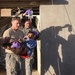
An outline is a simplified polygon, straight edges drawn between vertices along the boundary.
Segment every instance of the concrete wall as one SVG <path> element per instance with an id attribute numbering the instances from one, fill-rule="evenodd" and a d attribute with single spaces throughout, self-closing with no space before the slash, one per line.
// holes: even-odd
<path id="1" fill-rule="evenodd" d="M 61 75 L 75 75 L 75 25 L 74 27 L 75 23 L 75 0 L 66 0 L 68 1 L 62 0 L 54 0 L 56 1 L 51 3 L 53 4 L 44 5 L 40 5 L 40 27 L 41 33 L 40 37 L 41 43 L 41 75 L 54 75 L 52 74 Z"/>

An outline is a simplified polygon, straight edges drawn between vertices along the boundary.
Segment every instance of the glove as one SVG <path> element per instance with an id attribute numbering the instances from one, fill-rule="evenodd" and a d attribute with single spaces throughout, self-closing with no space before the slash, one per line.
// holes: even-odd
<path id="1" fill-rule="evenodd" d="M 11 48 L 20 48 L 21 46 L 19 42 L 14 41 L 11 46 Z"/>
<path id="2" fill-rule="evenodd" d="M 31 12 L 31 10 L 29 9 L 28 10 L 27 9 L 25 13 L 27 14 L 30 14 Z"/>

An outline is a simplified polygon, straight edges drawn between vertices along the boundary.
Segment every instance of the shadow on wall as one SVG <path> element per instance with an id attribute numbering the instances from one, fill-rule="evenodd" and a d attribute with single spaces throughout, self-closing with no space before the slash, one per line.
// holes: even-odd
<path id="1" fill-rule="evenodd" d="M 42 55 L 41 59 L 42 63 L 41 66 L 42 70 L 41 68 L 42 72 L 42 74 L 40 75 L 46 75 L 44 74 L 49 75 L 53 75 L 51 71 L 50 70 L 51 65 L 52 66 L 56 74 L 57 75 L 75 75 L 75 35 L 74 34 L 70 34 L 68 37 L 68 40 L 66 40 L 62 37 L 58 35 L 59 31 L 62 31 L 62 28 L 66 28 L 67 27 L 69 32 L 71 33 L 72 29 L 72 26 L 68 24 L 66 24 L 66 25 L 62 27 L 60 26 L 55 27 L 53 26 L 42 31 L 40 36 L 41 38 L 41 57 Z M 63 62 L 61 62 L 61 60 L 59 56 L 58 49 L 58 48 L 61 43 L 62 47 L 61 49 L 62 51 Z"/>

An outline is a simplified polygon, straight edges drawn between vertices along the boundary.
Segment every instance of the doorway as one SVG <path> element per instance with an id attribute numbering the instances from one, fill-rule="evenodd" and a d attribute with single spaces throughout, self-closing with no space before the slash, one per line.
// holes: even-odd
<path id="1" fill-rule="evenodd" d="M 34 58 L 33 71 L 34 74 L 32 75 L 36 74 L 41 75 L 41 42 L 39 38 L 41 36 L 39 36 L 37 40 L 36 39 L 37 45 L 34 51 Z M 41 29 L 40 31 L 40 15 L 34 15 L 34 17 L 32 21 L 34 27 L 38 29 L 38 30 L 40 34 Z"/>
<path id="2" fill-rule="evenodd" d="M 38 71 L 40 73 L 41 69 L 40 67 L 41 67 L 41 53 L 40 53 L 40 41 L 39 40 L 37 40 L 37 45 L 34 51 L 34 64 L 33 64 L 33 71 Z M 34 13 L 33 14 L 32 25 L 40 31 L 40 25 L 39 25 L 39 22 L 40 22 L 39 8 L 36 9 L 34 8 L 34 9 L 32 9 Z M 4 22 L 3 23 L 5 23 L 5 24 L 2 24 L 0 23 L 1 25 L 0 26 L 4 26 L 2 29 L 5 27 L 5 29 L 9 28 L 10 22 L 11 21 L 11 16 L 9 17 L 7 16 L 7 17 L 2 17 L 0 18 L 0 22 L 1 20 L 7 20 L 6 23 Z M 7 25 L 4 25 L 7 24 Z M 9 22 L 8 21 L 9 21 Z M 6 26 L 6 27 L 5 26 Z M 1 36 L 1 35 L 0 35 Z"/>
<path id="3" fill-rule="evenodd" d="M 37 45 L 34 50 L 34 59 L 33 70 L 35 70 L 36 72 L 37 68 Z M 36 20 L 37 20 L 36 15 L 35 15 L 32 20 L 32 26 L 37 29 L 37 25 Z M 38 37 L 36 40 L 37 42 Z"/>

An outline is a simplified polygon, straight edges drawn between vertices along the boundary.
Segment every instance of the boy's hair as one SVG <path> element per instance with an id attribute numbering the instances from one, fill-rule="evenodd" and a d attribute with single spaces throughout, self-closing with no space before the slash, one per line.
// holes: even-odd
<path id="1" fill-rule="evenodd" d="M 31 33 L 34 35 L 34 32 L 33 31 L 29 31 L 28 34 Z"/>

